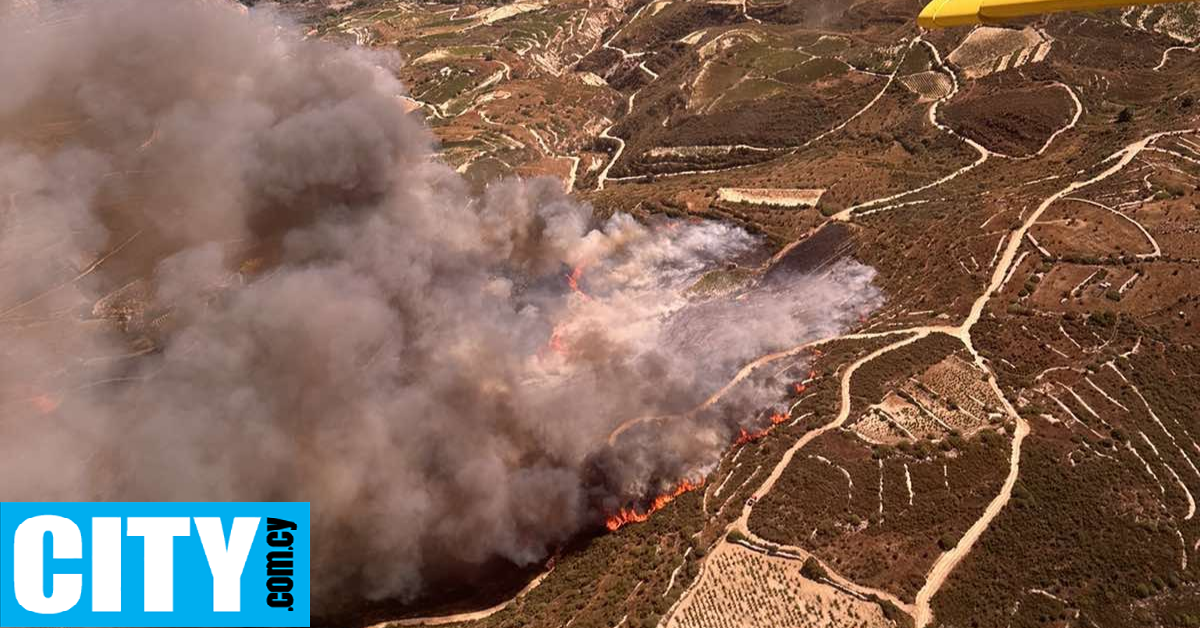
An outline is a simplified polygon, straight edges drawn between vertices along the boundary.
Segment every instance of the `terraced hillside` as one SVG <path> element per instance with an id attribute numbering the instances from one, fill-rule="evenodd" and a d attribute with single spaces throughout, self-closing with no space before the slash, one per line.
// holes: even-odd
<path id="1" fill-rule="evenodd" d="M 852 257 L 874 268 L 886 301 L 850 335 L 823 339 L 746 364 L 736 380 L 764 376 L 788 388 L 787 411 L 766 431 L 737 440 L 703 482 L 649 518 L 564 545 L 548 564 L 513 573 L 508 585 L 348 611 L 333 623 L 596 628 L 667 626 L 1200 626 L 1200 191 L 1200 3 L 1055 16 L 1001 25 L 927 32 L 916 27 L 917 0 L 770 1 L 566 0 L 419 3 L 388 0 L 286 2 L 310 28 L 309 36 L 396 53 L 415 115 L 424 117 L 441 140 L 441 156 L 480 189 L 503 176 L 551 175 L 605 216 L 613 211 L 733 222 L 764 236 L 773 249 L 761 272 L 712 275 L 693 299 L 727 293 L 784 265 Z"/>

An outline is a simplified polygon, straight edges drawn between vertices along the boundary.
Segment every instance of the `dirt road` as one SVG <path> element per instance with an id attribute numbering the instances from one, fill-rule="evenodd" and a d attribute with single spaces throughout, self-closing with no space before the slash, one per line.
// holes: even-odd
<path id="1" fill-rule="evenodd" d="M 850 386 L 852 377 L 855 371 L 864 364 L 882 355 L 928 336 L 932 328 L 923 328 L 908 337 L 902 340 L 883 347 L 852 363 L 843 373 L 841 383 L 841 406 L 838 414 L 833 420 L 821 427 L 807 433 L 790 447 L 772 471 L 753 494 L 751 499 L 755 502 L 769 492 L 790 463 L 797 451 L 819 436 L 842 425 L 849 417 L 851 406 L 851 393 Z M 749 501 L 743 507 L 742 514 L 733 524 L 737 529 L 749 533 L 747 522 L 753 506 Z"/>
<path id="2" fill-rule="evenodd" d="M 983 514 L 967 531 L 954 547 L 940 556 L 927 575 L 926 581 L 916 596 L 914 617 L 916 628 L 922 628 L 928 624 L 932 618 L 931 599 L 939 590 L 953 570 L 970 551 L 975 543 L 1009 501 L 1014 486 L 1019 474 L 1019 462 L 1022 442 L 1031 430 L 1027 421 L 1018 418 L 1010 456 L 1010 471 L 999 493 L 986 508 Z"/>
<path id="3" fill-rule="evenodd" d="M 383 628 L 399 626 L 405 627 L 412 626 L 434 626 L 482 620 L 503 610 L 541 584 L 548 577 L 552 570 L 547 570 L 536 577 L 512 598 L 486 609 L 441 616 L 411 618 L 386 621 L 367 627 L 371 628 Z"/>

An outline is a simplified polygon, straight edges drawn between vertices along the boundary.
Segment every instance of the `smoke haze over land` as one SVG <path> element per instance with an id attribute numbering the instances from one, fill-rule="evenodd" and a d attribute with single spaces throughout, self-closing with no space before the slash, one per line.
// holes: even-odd
<path id="1" fill-rule="evenodd" d="M 49 21 L 26 5 L 0 4 L 0 303 L 0 500 L 292 500 L 313 502 L 315 593 L 412 598 L 430 577 L 451 575 L 498 557 L 526 565 L 622 505 L 713 464 L 756 407 L 777 401 L 747 390 L 745 403 L 640 433 L 608 451 L 607 435 L 628 418 L 684 412 L 725 383 L 738 367 L 766 351 L 837 333 L 878 304 L 870 269 L 849 261 L 732 299 L 689 300 L 685 291 L 700 275 L 761 245 L 736 227 L 711 222 L 646 224 L 620 214 L 600 222 L 554 180 L 501 181 L 474 197 L 457 173 L 436 160 L 433 135 L 403 108 L 395 58 L 303 40 L 270 11 L 241 12 L 222 3 L 178 0 L 109 0 L 76 3 Z"/>

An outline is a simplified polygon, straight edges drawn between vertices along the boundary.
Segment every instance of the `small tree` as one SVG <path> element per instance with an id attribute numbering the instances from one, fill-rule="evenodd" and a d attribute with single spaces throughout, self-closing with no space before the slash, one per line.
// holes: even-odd
<path id="1" fill-rule="evenodd" d="M 1133 121 L 1134 117 L 1133 113 L 1128 107 L 1124 107 L 1119 113 L 1115 121 L 1120 124 L 1127 124 Z"/>
<path id="2" fill-rule="evenodd" d="M 820 581 L 828 579 L 828 573 L 822 565 L 814 558 L 810 556 L 805 561 L 801 570 L 801 575 L 809 580 Z"/>

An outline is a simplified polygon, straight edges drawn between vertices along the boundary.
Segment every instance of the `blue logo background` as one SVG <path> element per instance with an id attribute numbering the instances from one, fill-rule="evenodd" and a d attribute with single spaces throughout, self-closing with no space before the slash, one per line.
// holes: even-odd
<path id="1" fill-rule="evenodd" d="M 233 503 L 201 503 L 165 502 L 157 503 L 0 503 L 0 627 L 305 627 L 310 623 L 310 520 L 308 503 L 247 502 Z M 127 536 L 127 517 L 219 517 L 228 543 L 234 517 L 260 517 L 255 537 L 241 575 L 241 612 L 213 612 L 213 577 L 194 521 L 190 521 L 190 535 L 174 539 L 174 603 L 172 612 L 144 612 L 144 538 Z M 29 612 L 17 602 L 14 585 L 13 543 L 15 530 L 24 520 L 41 515 L 57 515 L 71 520 L 79 529 L 83 542 L 82 559 L 53 559 L 50 534 L 43 536 L 44 591 L 50 595 L 53 573 L 83 574 L 82 594 L 76 606 L 65 612 L 51 615 Z M 92 612 L 92 517 L 121 517 L 122 538 L 121 567 L 121 612 Z M 288 520 L 298 526 L 293 532 L 293 610 L 267 606 L 266 554 L 279 549 L 267 544 L 268 517 Z"/>

